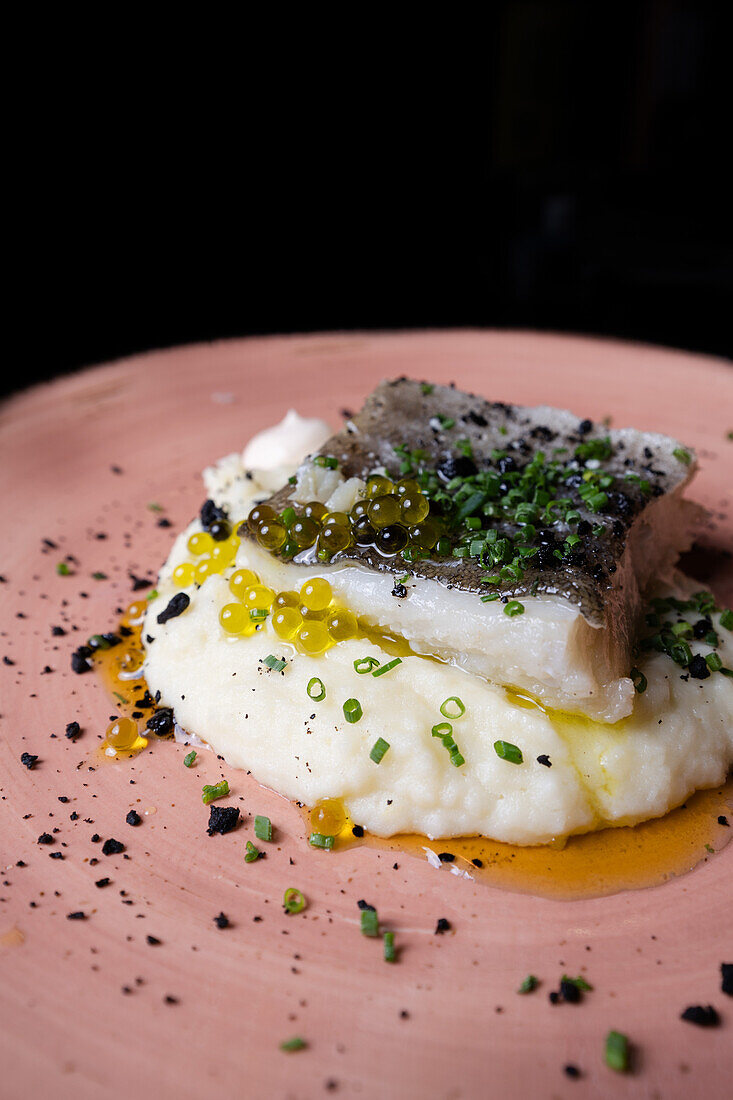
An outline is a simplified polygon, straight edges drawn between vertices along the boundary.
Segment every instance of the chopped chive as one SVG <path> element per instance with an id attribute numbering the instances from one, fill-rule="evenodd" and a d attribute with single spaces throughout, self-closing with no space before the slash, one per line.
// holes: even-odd
<path id="1" fill-rule="evenodd" d="M 632 680 L 636 692 L 640 694 L 644 692 L 648 686 L 648 682 L 645 676 L 638 668 L 634 667 L 630 671 L 629 675 Z"/>
<path id="2" fill-rule="evenodd" d="M 153 589 L 146 597 L 146 601 L 150 602 L 158 597 L 159 593 L 157 589 Z"/>
<path id="3" fill-rule="evenodd" d="M 504 606 L 504 613 L 511 617 L 522 614 L 525 609 L 523 604 L 516 600 L 511 600 Z"/>
<path id="4" fill-rule="evenodd" d="M 205 805 L 219 798 L 225 797 L 230 793 L 228 781 L 225 779 L 218 783 L 213 785 L 204 785 L 202 791 L 202 799 Z"/>
<path id="5" fill-rule="evenodd" d="M 279 1047 L 281 1051 L 290 1052 L 295 1052 L 304 1049 L 307 1045 L 305 1041 L 300 1037 L 297 1036 L 280 1043 Z"/>
<path id="6" fill-rule="evenodd" d="M 314 465 L 331 469 L 335 469 L 338 468 L 338 460 L 335 456 L 325 455 L 319 455 L 314 458 Z"/>
<path id="7" fill-rule="evenodd" d="M 711 671 L 719 671 L 722 667 L 722 660 L 717 653 L 712 652 L 705 656 L 705 660 L 708 667 Z"/>
<path id="8" fill-rule="evenodd" d="M 493 746 L 498 756 L 502 759 L 518 765 L 523 763 L 523 755 L 521 751 L 517 746 L 502 740 L 497 740 Z"/>
<path id="9" fill-rule="evenodd" d="M 56 564 L 56 570 L 57 574 L 64 576 L 70 575 L 70 571 L 71 572 L 67 563 L 62 561 Z"/>
<path id="10" fill-rule="evenodd" d="M 335 838 L 331 834 L 331 836 L 313 832 L 309 838 L 309 844 L 314 847 L 325 850 L 333 850 Z"/>
<path id="11" fill-rule="evenodd" d="M 465 706 L 459 697 L 447 697 L 440 706 L 440 712 L 444 717 L 455 720 L 463 716 L 466 710 Z M 455 709 L 458 713 L 450 713 L 448 708 L 450 704 L 455 704 Z"/>
<path id="12" fill-rule="evenodd" d="M 195 761 L 197 756 L 197 751 L 193 750 L 184 757 L 184 765 L 188 768 L 192 767 Z"/>
<path id="13" fill-rule="evenodd" d="M 729 631 L 733 631 L 733 610 L 729 609 L 724 609 L 720 616 L 720 625 Z"/>
<path id="14" fill-rule="evenodd" d="M 309 680 L 306 691 L 310 699 L 314 701 L 321 701 L 325 698 L 326 694 L 325 686 L 320 678 L 314 677 Z M 317 690 L 317 694 L 313 693 Z"/>
<path id="15" fill-rule="evenodd" d="M 274 657 L 276 656 L 270 654 L 264 659 L 263 663 L 274 671 L 282 671 L 286 666 L 287 661 Z"/>
<path id="16" fill-rule="evenodd" d="M 378 677 L 390 671 L 402 662 L 401 658 L 394 658 L 393 660 L 375 669 L 372 673 L 373 677 Z"/>
<path id="17" fill-rule="evenodd" d="M 446 721 L 442 723 L 439 723 L 433 726 L 431 732 L 432 736 L 443 740 L 447 737 L 452 739 L 452 725 Z"/>
<path id="18" fill-rule="evenodd" d="M 272 841 L 272 824 L 270 819 L 266 816 L 256 815 L 254 821 L 254 830 L 256 838 L 263 841 Z"/>
<path id="19" fill-rule="evenodd" d="M 306 903 L 305 898 L 300 890 L 291 887 L 286 890 L 283 899 L 283 906 L 287 913 L 292 914 L 296 914 L 302 911 L 305 907 Z"/>
<path id="20" fill-rule="evenodd" d="M 578 990 L 587 992 L 593 990 L 593 987 L 581 976 L 576 978 L 572 978 L 564 974 L 562 976 L 561 983 L 566 983 L 575 986 Z"/>
<path id="21" fill-rule="evenodd" d="M 539 984 L 536 976 L 531 974 L 523 979 L 517 992 L 521 994 L 526 994 L 535 990 Z"/>
<path id="22" fill-rule="evenodd" d="M 384 756 L 390 747 L 390 745 L 387 741 L 380 737 L 373 745 L 369 755 L 371 760 L 376 764 L 380 764 Z"/>
<path id="23" fill-rule="evenodd" d="M 363 711 L 360 703 L 356 698 L 352 698 L 345 701 L 343 705 L 343 713 L 345 718 L 348 722 L 353 724 L 359 721 L 363 715 Z"/>
<path id="24" fill-rule="evenodd" d="M 672 455 L 685 465 L 689 465 L 692 460 L 691 454 L 686 450 L 682 448 L 675 448 Z"/>
<path id="25" fill-rule="evenodd" d="M 387 962 L 396 962 L 396 952 L 394 944 L 394 932 L 390 931 L 385 932 L 383 937 L 384 955 L 384 960 Z"/>
<path id="26" fill-rule="evenodd" d="M 262 854 L 249 839 L 246 844 L 246 850 L 244 858 L 246 862 L 250 863 L 259 859 Z"/>
<path id="27" fill-rule="evenodd" d="M 629 1045 L 627 1037 L 623 1034 L 613 1030 L 608 1033 L 605 1042 L 605 1062 L 608 1067 L 618 1072 L 627 1072 L 629 1065 Z"/>
<path id="28" fill-rule="evenodd" d="M 379 660 L 373 657 L 364 657 L 354 661 L 354 668 L 357 673 L 361 675 L 372 672 L 372 670 L 380 665 Z"/>
<path id="29" fill-rule="evenodd" d="M 377 910 L 371 908 L 361 910 L 360 923 L 361 933 L 366 936 L 373 937 L 377 937 L 379 929 L 378 927 L 379 923 Z"/>
<path id="30" fill-rule="evenodd" d="M 258 622 L 263 622 L 268 618 L 269 612 L 263 608 L 251 608 L 249 611 L 249 617 L 251 621 Z M 286 662 L 282 662 L 282 666 L 283 668 Z"/>
<path id="31" fill-rule="evenodd" d="M 432 394 L 434 389 L 434 385 L 432 384 L 423 382 L 421 385 L 421 391 L 424 396 L 428 396 Z"/>
<path id="32" fill-rule="evenodd" d="M 500 593 L 496 592 L 483 595 L 480 598 L 482 602 L 494 602 L 500 599 Z"/>
<path id="33" fill-rule="evenodd" d="M 108 579 L 107 574 L 101 571 L 96 571 L 92 573 L 92 578 L 96 580 L 104 580 Z"/>
<path id="34" fill-rule="evenodd" d="M 457 749 L 450 752 L 450 761 L 452 765 L 456 767 L 462 767 L 465 763 L 465 759 Z"/>

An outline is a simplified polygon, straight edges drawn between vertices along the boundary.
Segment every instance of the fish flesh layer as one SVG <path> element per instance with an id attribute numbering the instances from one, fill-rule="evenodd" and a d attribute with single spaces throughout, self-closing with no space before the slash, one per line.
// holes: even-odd
<path id="1" fill-rule="evenodd" d="M 374 476 L 419 483 L 441 537 L 431 550 L 388 552 L 380 544 L 355 541 L 325 561 L 317 545 L 290 554 L 264 549 L 252 524 L 241 524 L 251 562 L 274 587 L 297 589 L 309 576 L 326 575 L 336 596 L 369 626 L 405 639 L 414 651 L 444 660 L 506 687 L 529 693 L 546 706 L 614 723 L 632 712 L 635 693 L 632 679 L 633 649 L 648 590 L 669 576 L 680 552 L 688 547 L 704 510 L 681 497 L 697 466 L 693 452 L 668 436 L 629 429 L 612 430 L 559 409 L 494 403 L 450 387 L 400 379 L 384 382 L 370 395 L 361 411 L 299 468 L 295 482 L 286 484 L 266 502 L 280 514 L 291 508 L 299 516 L 307 502 L 320 501 L 331 512 L 345 513 L 368 498 Z"/>

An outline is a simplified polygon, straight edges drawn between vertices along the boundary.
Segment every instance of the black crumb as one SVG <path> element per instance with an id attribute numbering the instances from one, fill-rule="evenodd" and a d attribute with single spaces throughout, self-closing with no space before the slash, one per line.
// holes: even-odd
<path id="1" fill-rule="evenodd" d="M 352 833 L 355 837 L 360 838 L 364 836 L 364 830 L 362 826 L 358 825 L 354 825 L 352 828 Z"/>
<path id="2" fill-rule="evenodd" d="M 724 826 L 729 827 L 729 821 L 725 815 L 720 815 L 717 819 L 718 824 Z"/>
<path id="3" fill-rule="evenodd" d="M 174 716 L 172 708 L 165 707 L 158 710 L 146 721 L 146 728 L 157 736 L 165 736 L 173 732 L 174 724 Z"/>
<path id="4" fill-rule="evenodd" d="M 66 725 L 65 732 L 66 739 L 75 740 L 81 735 L 82 731 L 78 721 L 72 721 Z"/>
<path id="5" fill-rule="evenodd" d="M 581 991 L 574 982 L 562 979 L 560 983 L 559 992 L 562 999 L 567 1003 L 575 1004 L 580 1002 L 581 998 Z"/>
<path id="6" fill-rule="evenodd" d="M 162 942 L 160 939 L 152 935 L 146 935 L 146 941 L 149 945 L 154 946 L 160 945 Z"/>
<path id="7" fill-rule="evenodd" d="M 134 810 L 130 810 L 126 816 L 126 823 L 131 826 L 136 826 L 141 824 L 142 820 L 141 816 Z"/>
<path id="8" fill-rule="evenodd" d="M 210 815 L 207 830 L 208 835 L 211 836 L 217 833 L 222 834 L 228 833 L 236 828 L 239 822 L 240 812 L 239 808 L 226 806 L 222 807 L 211 805 L 210 810 Z"/>
<path id="9" fill-rule="evenodd" d="M 159 624 L 163 624 L 181 614 L 186 610 L 190 603 L 190 598 L 185 592 L 179 592 L 173 596 L 164 610 L 158 614 L 156 620 Z"/>
<path id="10" fill-rule="evenodd" d="M 581 1074 L 579 1068 L 572 1064 L 568 1064 L 564 1066 L 564 1073 L 569 1077 L 575 1079 L 579 1078 Z"/>
<path id="11" fill-rule="evenodd" d="M 391 594 L 395 597 L 401 599 L 407 597 L 407 589 L 405 585 L 401 583 L 396 583 L 393 588 Z"/>
<path id="12" fill-rule="evenodd" d="M 479 858 L 472 858 L 471 863 L 478 868 L 482 868 L 483 866 L 483 860 Z"/>
<path id="13" fill-rule="evenodd" d="M 451 925 L 449 921 L 445 918 L 442 917 L 437 920 L 437 922 L 435 930 L 435 934 L 442 934 L 447 932 L 451 930 Z"/>
<path id="14" fill-rule="evenodd" d="M 450 852 L 442 852 L 438 853 L 438 857 L 441 862 L 450 863 L 454 862 L 455 858 L 454 854 Z"/>
<path id="15" fill-rule="evenodd" d="M 39 759 L 38 755 L 34 755 L 27 752 L 23 752 L 20 757 L 20 762 L 31 771 L 34 767 Z"/>
<path id="16" fill-rule="evenodd" d="M 112 879 L 105 877 L 95 881 L 95 886 L 98 888 L 103 888 L 109 885 Z"/>
<path id="17" fill-rule="evenodd" d="M 219 929 L 227 929 L 230 925 L 229 919 L 227 917 L 222 911 L 214 918 L 214 922 Z"/>
<path id="18" fill-rule="evenodd" d="M 125 849 L 125 845 L 114 838 L 109 838 L 103 843 L 102 851 L 105 856 L 122 853 Z"/>
<path id="19" fill-rule="evenodd" d="M 733 996 L 733 963 L 721 963 L 720 967 L 721 973 L 721 991 L 729 996 Z"/>
<path id="20" fill-rule="evenodd" d="M 537 762 L 542 765 L 548 767 L 552 766 L 549 756 L 545 754 L 537 756 Z"/>
<path id="21" fill-rule="evenodd" d="M 164 998 L 164 1003 L 170 1005 L 175 1005 L 179 1003 L 179 998 L 171 995 L 166 995 Z"/>
<path id="22" fill-rule="evenodd" d="M 363 911 L 375 911 L 375 907 L 367 902 L 363 899 L 358 899 L 357 904 L 358 908 Z"/>
<path id="23" fill-rule="evenodd" d="M 67 914 L 67 920 L 85 920 L 87 915 L 82 911 L 76 911 Z"/>
<path id="24" fill-rule="evenodd" d="M 54 838 L 49 832 L 44 832 L 37 838 L 37 843 L 47 845 L 54 844 Z"/>
<path id="25" fill-rule="evenodd" d="M 683 1011 L 680 1018 L 686 1021 L 702 1027 L 714 1027 L 720 1025 L 720 1019 L 719 1015 L 714 1007 L 710 1005 L 706 1006 L 696 1005 L 698 1006 L 690 1006 Z"/>

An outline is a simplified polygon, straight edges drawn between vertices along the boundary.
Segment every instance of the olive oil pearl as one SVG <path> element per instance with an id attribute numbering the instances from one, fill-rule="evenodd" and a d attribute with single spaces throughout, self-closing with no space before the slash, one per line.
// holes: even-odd
<path id="1" fill-rule="evenodd" d="M 119 662 L 119 668 L 122 673 L 133 673 L 139 671 L 142 667 L 144 660 L 144 654 L 139 650 L 135 648 L 127 651 L 121 658 Z"/>
<path id="2" fill-rule="evenodd" d="M 440 536 L 440 528 L 432 519 L 427 518 L 417 525 L 409 528 L 408 535 L 411 544 L 417 548 L 421 549 L 430 550 L 434 548 Z"/>
<path id="3" fill-rule="evenodd" d="M 312 829 L 324 836 L 336 836 L 345 828 L 347 817 L 342 801 L 335 799 L 324 799 L 316 804 L 311 812 L 310 820 Z"/>
<path id="4" fill-rule="evenodd" d="M 410 524 L 417 524 L 427 517 L 430 505 L 428 499 L 420 493 L 416 494 L 405 494 L 401 499 L 401 518 L 403 523 Z"/>
<path id="5" fill-rule="evenodd" d="M 314 577 L 304 583 L 301 587 L 299 594 L 299 602 L 309 610 L 316 611 L 326 610 L 332 599 L 332 591 L 329 582 L 323 578 Z"/>
<path id="6" fill-rule="evenodd" d="M 310 518 L 298 518 L 290 525 L 289 532 L 290 538 L 296 545 L 298 549 L 308 548 L 314 544 L 318 536 L 320 529 L 320 525 L 314 520 Z"/>
<path id="7" fill-rule="evenodd" d="M 384 495 L 391 494 L 394 489 L 394 485 L 392 481 L 385 477 L 378 475 L 368 478 L 365 494 L 367 498 L 373 498 Z"/>
<path id="8" fill-rule="evenodd" d="M 199 556 L 205 553 L 209 553 L 213 547 L 214 541 L 209 533 L 205 532 L 199 532 L 191 535 L 187 542 L 187 548 L 190 553 L 195 556 Z"/>
<path id="9" fill-rule="evenodd" d="M 244 605 L 249 608 L 269 609 L 271 607 L 275 597 L 274 591 L 268 587 L 262 585 L 256 584 L 247 589 L 243 596 Z"/>
<path id="10" fill-rule="evenodd" d="M 279 549 L 287 541 L 287 532 L 284 526 L 276 520 L 272 520 L 261 524 L 257 531 L 256 537 L 259 544 L 265 549 L 271 551 Z"/>
<path id="11" fill-rule="evenodd" d="M 362 514 L 352 528 L 352 535 L 357 546 L 365 546 L 372 545 L 376 538 L 376 531 L 369 521 L 368 516 Z"/>
<path id="12" fill-rule="evenodd" d="M 299 612 L 304 620 L 320 620 L 322 621 L 326 619 L 329 613 L 328 608 L 324 609 L 315 610 L 307 608 L 304 604 L 300 604 L 298 608 Z"/>
<path id="13" fill-rule="evenodd" d="M 415 479 L 409 478 L 404 478 L 397 482 L 395 487 L 396 491 L 399 496 L 405 496 L 403 495 L 413 496 L 421 493 L 421 488 L 419 484 Z"/>
<path id="14" fill-rule="evenodd" d="M 331 613 L 326 623 L 327 630 L 332 639 L 336 642 L 343 641 L 355 637 L 358 632 L 358 628 L 356 616 L 349 609 L 339 608 Z"/>
<path id="15" fill-rule="evenodd" d="M 250 512 L 247 519 L 247 524 L 250 530 L 253 534 L 257 534 L 260 525 L 276 518 L 276 514 L 273 508 L 266 504 L 261 504 L 255 506 Z"/>
<path id="16" fill-rule="evenodd" d="M 352 524 L 356 523 L 360 517 L 366 515 L 368 510 L 369 502 L 368 500 L 358 500 L 353 506 L 349 514 L 349 517 Z"/>
<path id="17" fill-rule="evenodd" d="M 288 606 L 282 608 L 275 613 L 272 618 L 272 625 L 275 632 L 281 639 L 286 640 L 292 639 L 303 625 L 303 621 L 299 611 L 295 608 Z"/>
<path id="18" fill-rule="evenodd" d="M 317 543 L 319 556 L 324 557 L 329 560 L 337 553 L 347 548 L 351 543 L 350 529 L 339 524 L 326 525 L 320 532 Z"/>
<path id="19" fill-rule="evenodd" d="M 340 511 L 336 511 L 332 512 L 327 512 L 323 518 L 323 526 L 337 524 L 344 526 L 348 526 L 350 522 L 348 514 Z"/>
<path id="20" fill-rule="evenodd" d="M 240 634 L 249 622 L 249 615 L 247 609 L 240 603 L 231 603 L 223 606 L 219 614 L 219 620 L 220 624 L 226 633 L 234 635 Z"/>
<path id="21" fill-rule="evenodd" d="M 374 527 L 379 529 L 398 522 L 401 514 L 400 499 L 394 495 L 377 496 L 372 499 L 367 512 L 369 520 Z"/>
<path id="22" fill-rule="evenodd" d="M 214 541 L 219 542 L 227 540 L 231 535 L 232 531 L 229 522 L 225 520 L 216 520 L 208 526 L 208 531 Z"/>
<path id="23" fill-rule="evenodd" d="M 298 633 L 298 641 L 305 652 L 311 655 L 316 655 L 325 651 L 332 643 L 332 641 L 324 623 L 319 621 L 309 621 L 304 623 Z"/>
<path id="24" fill-rule="evenodd" d="M 281 609 L 287 607 L 298 607 L 300 601 L 298 593 L 294 591 L 286 590 L 278 593 L 274 600 L 273 606 L 278 609 Z"/>
<path id="25" fill-rule="evenodd" d="M 376 543 L 377 548 L 383 553 L 387 555 L 394 555 L 403 549 L 407 542 L 407 534 L 404 528 L 400 526 L 394 525 L 383 528 L 377 532 Z"/>
<path id="26" fill-rule="evenodd" d="M 305 505 L 303 512 L 305 518 L 312 519 L 317 522 L 321 521 L 327 510 L 324 504 L 318 501 L 312 501 Z"/>
<path id="27" fill-rule="evenodd" d="M 139 600 L 131 603 L 126 610 L 126 616 L 129 622 L 134 622 L 144 616 L 147 610 L 147 602 L 143 600 Z"/>
<path id="28" fill-rule="evenodd" d="M 108 744 L 117 750 L 128 750 L 134 745 L 138 737 L 138 731 L 136 723 L 130 718 L 123 717 L 117 719 L 108 726 L 106 733 L 106 740 Z"/>
<path id="29" fill-rule="evenodd" d="M 193 564 L 189 562 L 184 562 L 175 567 L 172 576 L 173 582 L 177 587 L 182 588 L 186 587 L 193 583 L 194 579 L 195 568 Z"/>
<path id="30" fill-rule="evenodd" d="M 257 575 L 254 571 L 247 569 L 241 569 L 234 572 L 229 579 L 229 588 L 231 593 L 238 598 L 243 598 L 248 589 L 259 583 L 259 579 Z"/>

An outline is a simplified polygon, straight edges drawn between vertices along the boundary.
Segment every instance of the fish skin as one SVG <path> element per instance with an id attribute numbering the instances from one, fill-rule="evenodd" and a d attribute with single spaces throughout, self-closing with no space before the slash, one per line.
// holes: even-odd
<path id="1" fill-rule="evenodd" d="M 424 393 L 420 382 L 401 378 L 382 382 L 368 397 L 362 409 L 316 453 L 336 456 L 342 476 L 365 478 L 379 466 L 397 472 L 400 460 L 394 446 L 425 450 L 434 464 L 456 452 L 455 441 L 468 438 L 478 469 L 496 468 L 490 457 L 494 450 L 508 451 L 521 469 L 541 449 L 550 459 L 555 448 L 568 447 L 570 455 L 579 443 L 610 437 L 614 454 L 603 462 L 603 471 L 623 478 L 627 472 L 636 473 L 651 484 L 651 495 L 645 496 L 634 481 L 623 481 L 622 500 L 615 497 L 613 509 L 591 513 L 572 486 L 563 490 L 583 519 L 606 527 L 603 536 L 585 535 L 566 561 L 540 569 L 529 564 L 521 581 L 500 583 L 490 589 L 505 600 L 543 594 L 561 597 L 577 607 L 592 626 L 607 627 L 609 616 L 619 608 L 613 579 L 629 569 L 620 570 L 630 533 L 639 520 L 646 518 L 657 502 L 679 492 L 689 482 L 697 467 L 694 451 L 685 446 L 691 461 L 686 465 L 674 457 L 673 451 L 682 445 L 668 436 L 631 429 L 615 430 L 581 420 L 571 412 L 544 406 L 533 408 L 491 401 L 449 386 L 434 385 L 430 393 Z M 385 557 L 372 547 L 351 547 L 334 558 L 332 563 L 349 558 L 377 571 L 435 580 L 448 588 L 484 594 L 488 589 L 480 582 L 487 569 L 475 559 L 436 558 L 407 563 L 399 557 Z M 674 540 L 660 550 L 659 567 L 664 572 L 689 542 L 687 521 L 680 524 Z M 286 485 L 267 501 L 279 512 L 290 503 L 291 485 Z M 450 417 L 456 424 L 447 430 L 435 425 L 437 416 Z M 553 527 L 553 533 L 560 541 L 573 528 Z M 494 523 L 500 533 L 516 531 L 516 525 Z M 254 538 L 245 523 L 238 530 L 243 537 Z"/>

